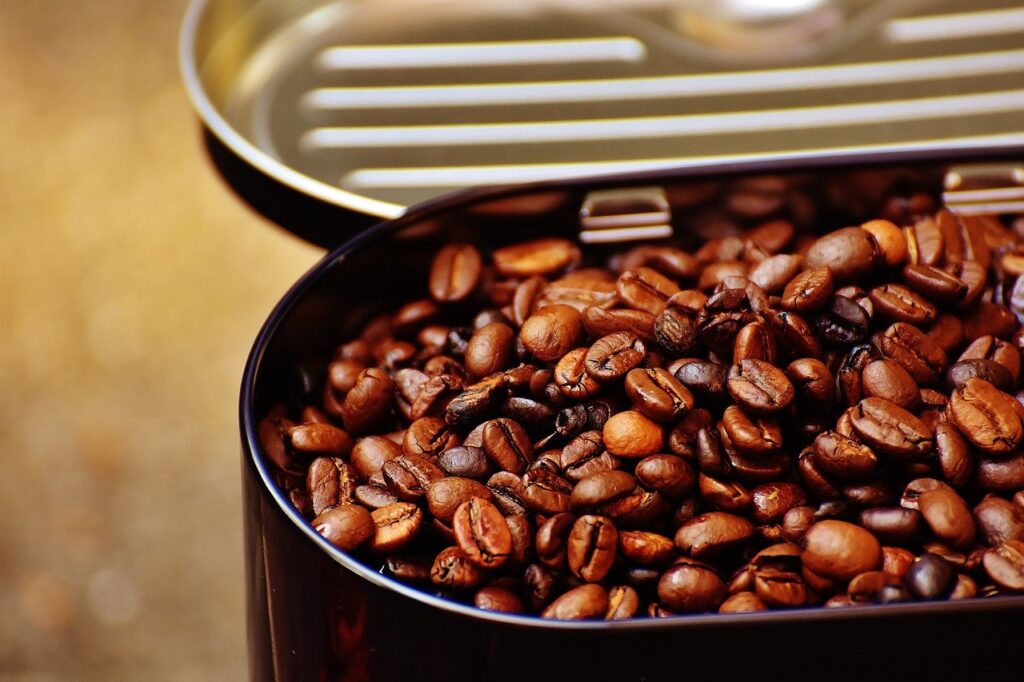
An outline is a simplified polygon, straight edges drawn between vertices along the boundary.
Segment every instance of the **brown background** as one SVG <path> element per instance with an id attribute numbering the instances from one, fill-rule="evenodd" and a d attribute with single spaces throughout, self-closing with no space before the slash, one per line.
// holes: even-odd
<path id="1" fill-rule="evenodd" d="M 246 352 L 262 320 L 288 285 L 317 260 L 319 251 L 252 215 L 221 183 L 202 153 L 197 125 L 179 81 L 175 43 L 186 0 L 0 0 L 0 271 L 0 636 L 0 680 L 237 679 L 245 675 L 244 614 L 236 396 Z"/>

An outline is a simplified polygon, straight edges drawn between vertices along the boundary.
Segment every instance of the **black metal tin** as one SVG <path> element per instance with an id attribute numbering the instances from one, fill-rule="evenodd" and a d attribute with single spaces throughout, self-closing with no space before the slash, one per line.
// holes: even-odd
<path id="1" fill-rule="evenodd" d="M 484 248 L 541 234 L 574 234 L 582 195 L 597 187 L 660 184 L 672 192 L 696 182 L 727 182 L 753 174 L 798 173 L 824 179 L 843 172 L 906 173 L 910 183 L 935 183 L 950 162 L 968 157 L 987 161 L 1023 151 L 1019 149 L 916 150 L 872 155 L 836 155 L 696 167 L 588 181 L 572 180 L 514 188 L 472 190 L 422 204 L 397 219 L 374 226 L 326 256 L 283 297 L 258 335 L 245 368 L 240 404 L 251 675 L 256 680 L 644 680 L 779 678 L 843 679 L 856 677 L 922 679 L 928 673 L 947 680 L 957 673 L 976 679 L 1018 679 L 1024 676 L 1024 656 L 1020 652 L 1024 596 L 836 609 L 813 609 L 724 616 L 712 614 L 619 622 L 555 622 L 479 611 L 396 582 L 332 547 L 294 510 L 276 484 L 256 438 L 256 423 L 274 399 L 303 390 L 291 378 L 295 365 L 315 368 L 345 332 L 378 303 L 385 306 L 422 283 L 432 249 L 451 239 L 469 239 Z"/>

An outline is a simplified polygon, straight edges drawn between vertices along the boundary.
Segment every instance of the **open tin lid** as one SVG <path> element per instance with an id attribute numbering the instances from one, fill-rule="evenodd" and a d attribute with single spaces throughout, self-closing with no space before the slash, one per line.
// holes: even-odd
<path id="1" fill-rule="evenodd" d="M 182 32 L 181 61 L 188 92 L 205 125 L 210 154 L 226 178 L 256 209 L 294 232 L 328 247 L 340 243 L 373 221 L 400 216 L 407 206 L 462 187 L 628 172 L 730 160 L 857 151 L 1024 146 L 1024 8 L 1015 0 L 542 0 L 192 0 Z"/>

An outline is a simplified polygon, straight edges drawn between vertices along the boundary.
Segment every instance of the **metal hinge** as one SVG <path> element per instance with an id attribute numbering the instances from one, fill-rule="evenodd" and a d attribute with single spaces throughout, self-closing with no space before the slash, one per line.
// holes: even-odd
<path id="1" fill-rule="evenodd" d="M 961 215 L 993 215 L 1024 212 L 1024 162 L 1007 162 L 983 164 L 964 164 L 950 167 L 944 178 L 943 202 L 951 210 Z"/>
<path id="2" fill-rule="evenodd" d="M 580 241 L 584 243 L 607 243 L 648 239 L 660 239 L 672 236 L 671 209 L 664 190 L 660 187 L 634 187 L 609 190 L 599 190 L 588 193 L 580 209 Z"/>

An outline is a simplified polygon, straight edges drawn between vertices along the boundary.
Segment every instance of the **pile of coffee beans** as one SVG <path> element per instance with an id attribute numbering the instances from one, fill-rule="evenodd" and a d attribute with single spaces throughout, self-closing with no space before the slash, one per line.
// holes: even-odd
<path id="1" fill-rule="evenodd" d="M 338 345 L 318 394 L 304 405 L 276 405 L 258 425 L 262 447 L 294 505 L 329 542 L 403 582 L 488 610 L 563 619 L 607 619 L 984 597 L 1024 592 L 1024 391 L 1020 391 L 1024 256 L 1014 229 L 994 217 L 961 217 L 933 206 L 896 224 L 881 218 L 821 235 L 802 234 L 780 219 L 686 250 L 670 243 L 583 250 L 569 239 L 549 238 L 504 246 L 485 254 L 469 243 L 447 244 L 434 256 L 421 297 L 371 321 L 359 336 Z"/>

